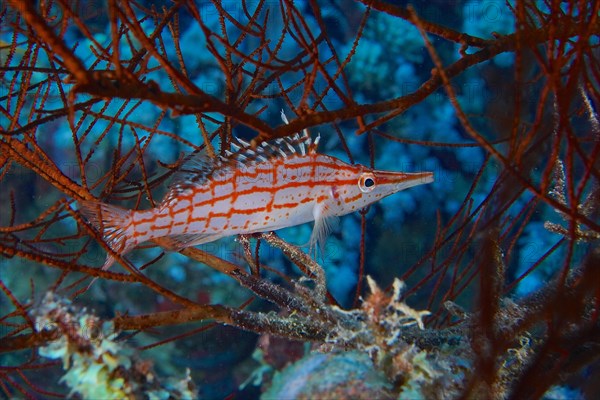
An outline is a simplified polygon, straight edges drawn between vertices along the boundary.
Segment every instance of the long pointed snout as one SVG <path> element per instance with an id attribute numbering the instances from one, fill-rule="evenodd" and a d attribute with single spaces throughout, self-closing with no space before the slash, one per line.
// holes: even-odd
<path id="1" fill-rule="evenodd" d="M 373 171 L 379 185 L 393 185 L 397 191 L 424 184 L 430 183 L 434 181 L 434 177 L 432 172 L 405 173 L 401 172 L 377 171 Z"/>

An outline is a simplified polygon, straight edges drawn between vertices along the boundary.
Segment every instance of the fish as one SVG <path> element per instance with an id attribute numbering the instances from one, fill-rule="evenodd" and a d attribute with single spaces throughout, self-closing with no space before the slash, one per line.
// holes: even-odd
<path id="1" fill-rule="evenodd" d="M 316 245 L 322 245 L 335 219 L 361 209 L 383 198 L 408 188 L 433 182 L 433 172 L 397 172 L 372 169 L 359 164 L 349 164 L 337 158 L 317 151 L 320 135 L 314 141 L 306 130 L 291 136 L 263 142 L 255 146 L 241 139 L 234 140 L 223 156 L 209 157 L 203 150 L 188 156 L 175 174 L 164 198 L 156 207 L 146 210 L 132 210 L 93 200 L 79 201 L 79 211 L 115 253 L 123 255 L 144 242 L 162 237 L 161 246 L 173 251 L 214 241 L 227 236 L 271 231 L 307 223 L 314 222 L 309 244 L 311 249 Z M 115 261 L 109 252 L 102 269 L 107 270 Z M 282 110 L 282 121 L 289 123 Z"/>

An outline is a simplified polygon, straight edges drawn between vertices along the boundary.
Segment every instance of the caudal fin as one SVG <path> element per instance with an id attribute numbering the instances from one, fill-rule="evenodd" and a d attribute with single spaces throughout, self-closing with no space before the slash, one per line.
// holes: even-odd
<path id="1" fill-rule="evenodd" d="M 95 201 L 80 200 L 78 204 L 80 212 L 86 219 L 103 237 L 104 242 L 116 253 L 123 254 L 132 249 L 137 243 L 131 234 L 133 212 L 123 208 Z M 114 263 L 114 257 L 109 253 L 101 269 L 106 270 Z"/>

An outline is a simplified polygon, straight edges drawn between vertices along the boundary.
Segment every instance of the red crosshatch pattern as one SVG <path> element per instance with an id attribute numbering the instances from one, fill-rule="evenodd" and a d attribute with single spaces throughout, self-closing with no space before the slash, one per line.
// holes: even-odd
<path id="1" fill-rule="evenodd" d="M 194 165 L 202 164 L 195 177 L 193 168 L 186 172 L 189 176 L 175 183 L 159 206 L 145 211 L 129 211 L 105 204 L 83 202 L 81 209 L 93 225 L 100 227 L 106 241 L 115 252 L 125 253 L 141 243 L 157 238 L 166 238 L 172 249 L 176 250 L 213 241 L 228 236 L 275 230 L 353 212 L 395 192 L 417 185 L 432 182 L 432 172 L 412 173 L 392 172 L 372 170 L 361 165 L 351 165 L 331 156 L 317 153 L 316 145 L 306 133 L 293 139 L 280 139 L 273 143 L 266 143 L 256 150 L 246 146 L 222 159 L 214 161 L 214 166 L 206 166 L 206 159 L 196 160 Z M 109 255 L 103 267 L 108 268 L 114 260 Z M 372 180 L 369 187 L 364 186 L 366 180 Z"/>

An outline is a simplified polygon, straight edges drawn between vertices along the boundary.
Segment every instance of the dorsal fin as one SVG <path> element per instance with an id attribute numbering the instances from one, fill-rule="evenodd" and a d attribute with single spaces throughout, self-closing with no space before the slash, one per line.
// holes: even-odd
<path id="1" fill-rule="evenodd" d="M 231 147 L 232 151 L 225 151 L 225 158 L 233 164 L 237 163 L 246 166 L 252 162 L 265 162 L 276 157 L 289 157 L 299 154 L 303 156 L 316 152 L 320 138 L 319 134 L 313 142 L 306 129 L 300 134 L 296 133 L 291 137 L 278 138 L 271 140 L 262 142 L 258 145 L 254 147 L 249 143 L 239 138 L 234 137 L 231 143 Z M 285 115 L 282 110 L 281 115 L 282 119 L 286 124 L 289 123 Z"/>
<path id="2" fill-rule="evenodd" d="M 186 156 L 173 178 L 168 191 L 162 203 L 165 204 L 171 201 L 180 193 L 192 187 L 204 185 L 217 174 L 226 173 L 231 168 L 246 167 L 254 163 L 267 162 L 274 158 L 284 158 L 299 155 L 304 156 L 315 152 L 320 139 L 318 135 L 313 142 L 306 129 L 301 134 L 297 133 L 291 137 L 278 138 L 263 142 L 253 148 L 247 141 L 240 138 L 234 137 L 231 142 L 231 150 L 226 150 L 224 156 L 211 157 L 203 150 L 192 153 Z M 289 123 L 282 110 L 282 121 Z"/>
<path id="3" fill-rule="evenodd" d="M 294 134 L 291 139 L 285 138 L 286 140 L 290 140 L 294 142 L 302 155 L 310 154 L 316 152 L 317 147 L 320 140 L 320 135 L 319 133 L 313 142 L 309 134 L 308 133 L 307 129 L 303 129 L 302 134 L 296 133 Z M 290 124 L 283 110 L 281 110 L 281 119 L 286 125 Z M 295 148 L 293 146 L 289 149 L 295 154 Z"/>
<path id="4" fill-rule="evenodd" d="M 210 178 L 214 176 L 215 171 L 221 170 L 224 166 L 226 158 L 221 156 L 213 158 L 208 155 L 205 150 L 199 150 L 186 156 L 173 176 L 167 193 L 163 199 L 161 204 L 168 204 L 182 192 L 192 187 L 204 185 Z"/>

